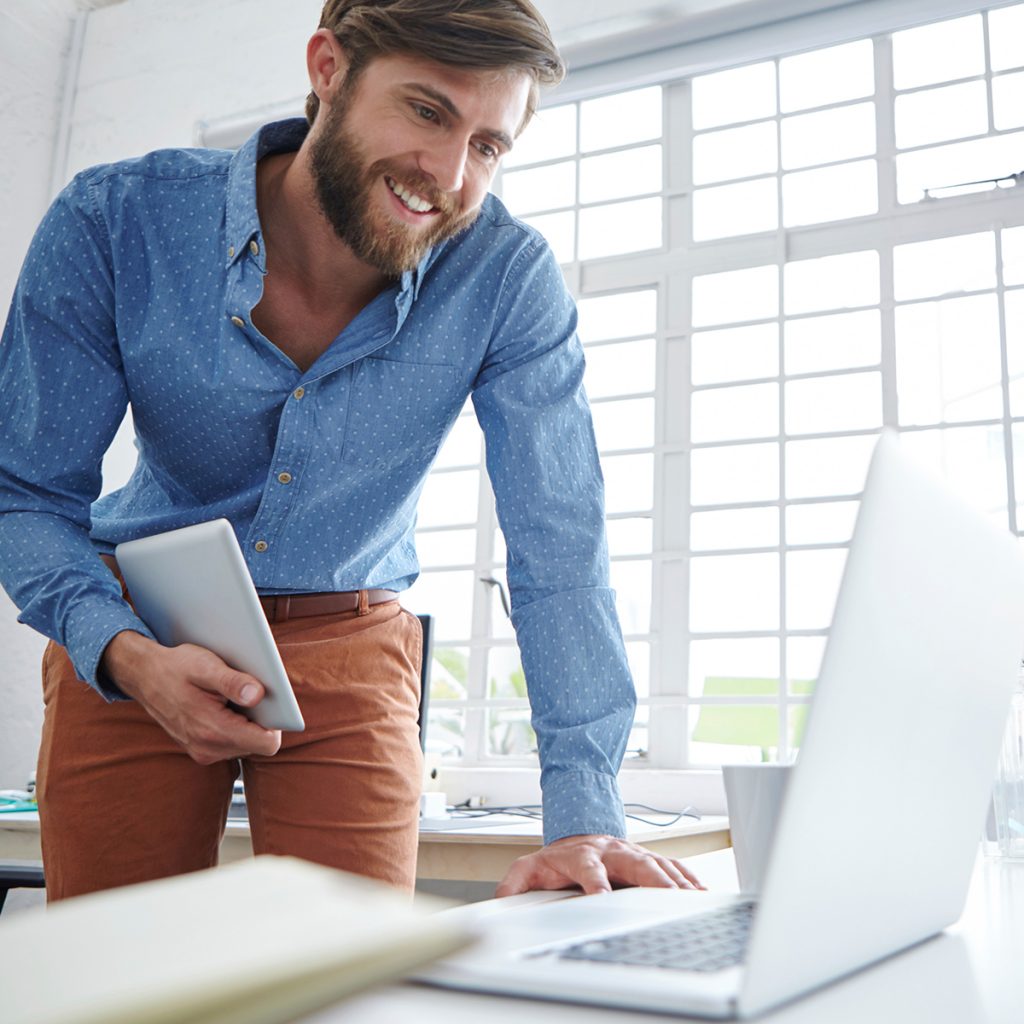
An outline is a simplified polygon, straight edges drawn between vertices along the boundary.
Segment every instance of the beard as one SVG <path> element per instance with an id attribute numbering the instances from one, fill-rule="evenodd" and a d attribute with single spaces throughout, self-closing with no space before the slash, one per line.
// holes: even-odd
<path id="1" fill-rule="evenodd" d="M 343 97 L 337 106 L 320 110 L 325 122 L 318 136 L 310 145 L 311 168 L 317 202 L 339 238 L 363 261 L 390 278 L 400 277 L 403 272 L 415 269 L 431 247 L 467 228 L 477 217 L 479 208 L 460 214 L 454 199 L 416 169 L 406 168 L 385 158 L 369 164 L 363 147 L 347 123 Z M 429 225 L 418 230 L 376 209 L 372 192 L 386 176 L 430 202 L 434 209 Z"/>

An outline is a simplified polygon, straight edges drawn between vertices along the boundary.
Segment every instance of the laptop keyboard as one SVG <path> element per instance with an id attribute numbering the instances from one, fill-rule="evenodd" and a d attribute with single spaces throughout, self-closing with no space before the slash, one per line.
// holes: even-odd
<path id="1" fill-rule="evenodd" d="M 578 943 L 561 951 L 560 958 L 689 971 L 710 972 L 737 965 L 743 960 L 753 918 L 755 903 L 741 902 L 722 909 L 620 934 Z"/>

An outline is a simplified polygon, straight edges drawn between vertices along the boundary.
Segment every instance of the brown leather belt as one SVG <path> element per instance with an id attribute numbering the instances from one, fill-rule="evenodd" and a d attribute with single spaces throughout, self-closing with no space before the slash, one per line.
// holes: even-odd
<path id="1" fill-rule="evenodd" d="M 394 591 L 379 589 L 365 589 L 356 591 L 338 592 L 326 592 L 260 596 L 260 601 L 269 622 L 274 623 L 286 622 L 291 619 L 334 614 L 356 611 L 365 615 L 370 606 L 396 600 L 399 595 Z M 101 559 L 120 577 L 116 560 L 112 555 L 100 554 Z"/>

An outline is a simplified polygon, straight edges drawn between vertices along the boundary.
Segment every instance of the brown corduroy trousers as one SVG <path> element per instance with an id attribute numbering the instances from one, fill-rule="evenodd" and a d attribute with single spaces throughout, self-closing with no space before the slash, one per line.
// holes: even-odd
<path id="1" fill-rule="evenodd" d="M 411 891 L 414 882 L 422 766 L 417 725 L 422 634 L 419 621 L 394 601 L 369 607 L 369 611 L 295 619 L 271 625 L 306 723 L 304 733 L 284 732 L 281 750 L 271 757 L 258 756 L 198 766 L 135 701 L 108 703 L 78 679 L 63 648 L 51 642 L 42 659 L 45 714 L 37 780 L 47 897 L 52 900 L 209 867 L 216 864 L 234 779 L 243 771 L 254 852 L 292 855 L 380 879 Z"/>

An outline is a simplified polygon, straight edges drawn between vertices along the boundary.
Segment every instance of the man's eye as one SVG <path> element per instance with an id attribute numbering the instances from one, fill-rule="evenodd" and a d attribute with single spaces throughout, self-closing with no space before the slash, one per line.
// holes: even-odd
<path id="1" fill-rule="evenodd" d="M 489 159 L 495 159 L 499 154 L 497 149 L 489 144 L 485 143 L 478 143 L 478 149 L 480 153 Z"/>
<path id="2" fill-rule="evenodd" d="M 437 120 L 437 115 L 435 111 L 429 107 L 414 103 L 413 108 L 418 116 L 425 120 L 432 121 Z"/>

